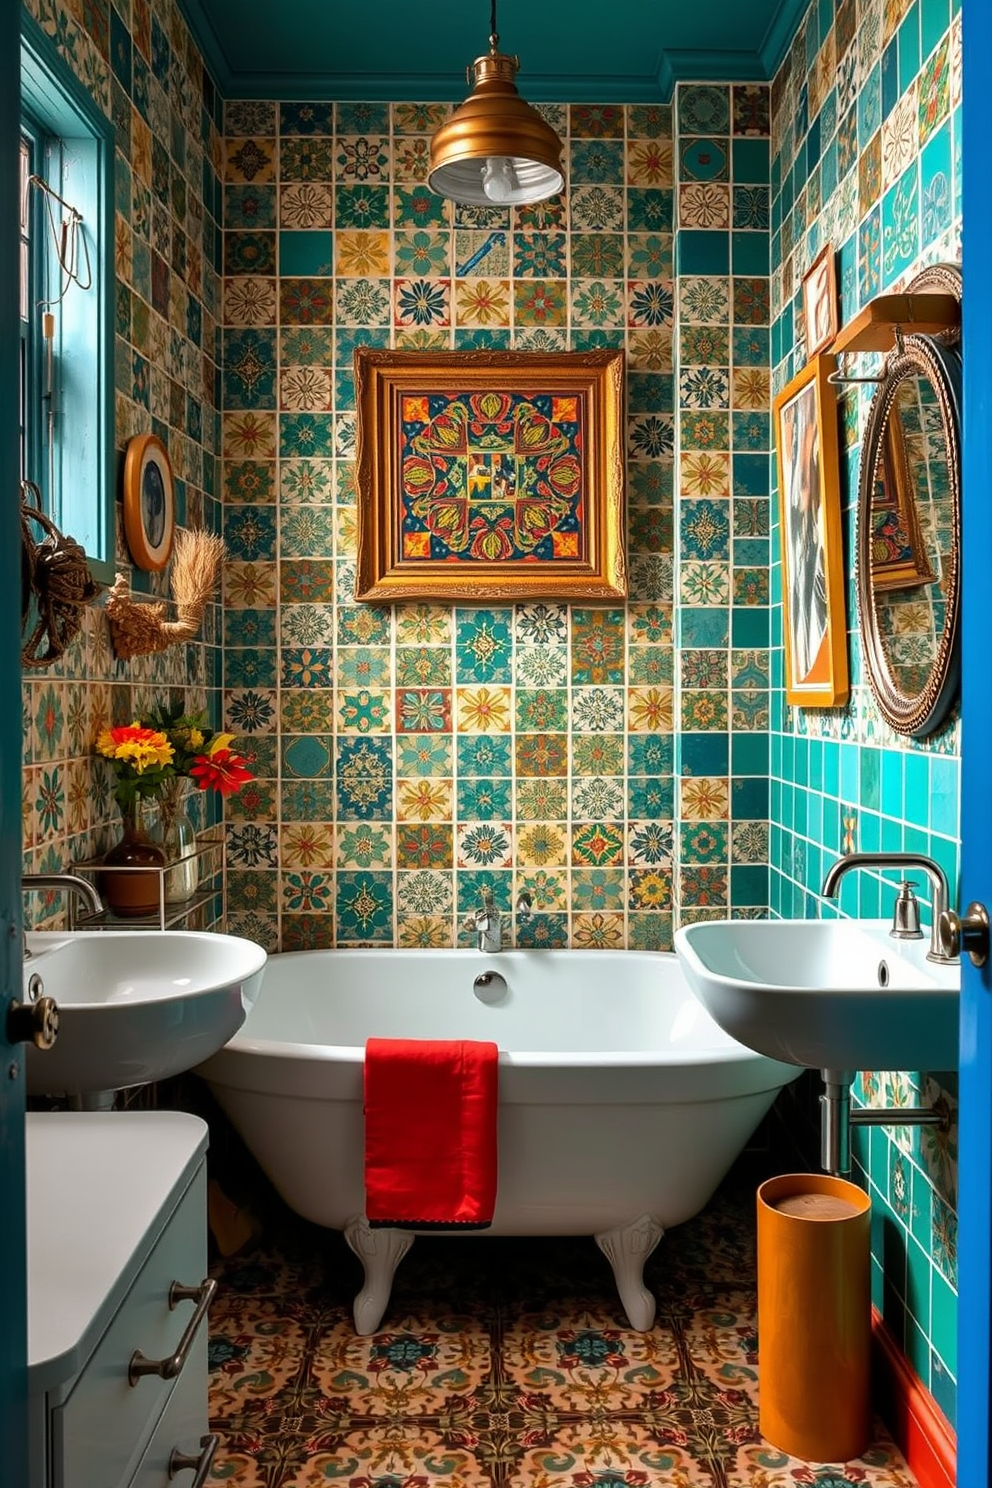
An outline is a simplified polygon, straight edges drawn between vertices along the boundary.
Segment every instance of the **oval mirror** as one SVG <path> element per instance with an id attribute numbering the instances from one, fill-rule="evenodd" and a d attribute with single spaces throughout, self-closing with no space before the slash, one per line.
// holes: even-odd
<path id="1" fill-rule="evenodd" d="M 961 358 L 957 332 L 939 336 L 907 335 L 888 359 L 870 408 L 861 459 L 857 519 L 857 598 L 866 669 L 880 712 L 894 730 L 917 738 L 932 733 L 945 720 L 955 701 L 959 679 L 960 494 L 960 422 Z"/>

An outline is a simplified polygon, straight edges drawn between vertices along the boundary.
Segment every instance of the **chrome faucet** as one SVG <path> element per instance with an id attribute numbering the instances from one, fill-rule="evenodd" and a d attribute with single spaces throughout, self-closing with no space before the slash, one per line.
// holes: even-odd
<path id="1" fill-rule="evenodd" d="M 502 930 L 500 914 L 494 903 L 492 888 L 485 887 L 480 892 L 480 906 L 469 923 L 476 933 L 476 948 L 483 953 L 494 953 L 502 950 Z"/>
<path id="2" fill-rule="evenodd" d="M 93 883 L 79 875 L 68 872 L 60 873 L 35 873 L 22 875 L 21 885 L 24 892 L 55 890 L 83 899 L 93 917 L 101 915 L 104 910 L 103 902 Z M 26 960 L 32 954 L 25 940 L 24 947 L 24 956 Z M 70 918 L 70 925 L 74 922 Z"/>
<path id="3" fill-rule="evenodd" d="M 837 859 L 827 872 L 821 892 L 822 896 L 828 898 L 836 897 L 840 882 L 847 872 L 859 868 L 874 868 L 901 871 L 905 869 L 918 870 L 926 874 L 931 884 L 932 898 L 932 916 L 930 942 L 927 959 L 935 962 L 952 963 L 958 961 L 958 956 L 947 954 L 943 948 L 939 931 L 941 916 L 947 911 L 949 903 L 949 889 L 946 874 L 937 862 L 924 854 L 910 852 L 852 852 Z M 904 937 L 897 900 L 897 913 L 893 931 L 899 939 Z"/>
<path id="4" fill-rule="evenodd" d="M 518 924 L 527 924 L 532 917 L 532 898 L 530 893 L 525 889 L 519 892 L 515 904 L 515 911 Z"/>

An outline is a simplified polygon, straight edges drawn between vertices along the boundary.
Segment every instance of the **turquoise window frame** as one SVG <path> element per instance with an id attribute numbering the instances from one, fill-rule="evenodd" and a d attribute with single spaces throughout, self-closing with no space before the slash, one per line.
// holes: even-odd
<path id="1" fill-rule="evenodd" d="M 94 578 L 107 583 L 114 578 L 116 470 L 114 427 L 114 129 L 59 55 L 54 44 L 29 15 L 23 13 L 21 35 L 21 100 L 25 122 L 50 145 L 47 153 L 56 164 L 58 178 L 49 183 L 81 212 L 93 278 L 92 288 L 84 291 L 72 285 L 57 311 L 54 355 L 57 416 L 52 489 L 48 489 L 47 468 L 41 485 L 48 513 L 61 529 L 84 547 Z M 31 373 L 40 389 L 44 372 L 39 334 L 33 340 Z"/>

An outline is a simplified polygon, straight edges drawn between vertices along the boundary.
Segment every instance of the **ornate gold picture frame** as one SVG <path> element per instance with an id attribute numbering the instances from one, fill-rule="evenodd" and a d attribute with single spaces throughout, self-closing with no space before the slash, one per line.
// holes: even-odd
<path id="1" fill-rule="evenodd" d="M 842 706 L 849 692 L 845 614 L 845 580 L 840 509 L 838 416 L 835 390 L 827 380 L 837 361 L 833 356 L 819 356 L 808 363 L 774 400 L 778 468 L 786 696 L 788 704 L 813 707 Z"/>
<path id="2" fill-rule="evenodd" d="M 837 336 L 839 328 L 836 263 L 834 250 L 828 243 L 819 252 L 802 280 L 802 292 L 807 360 L 830 347 Z"/>
<path id="3" fill-rule="evenodd" d="M 358 505 L 357 599 L 379 603 L 420 599 L 478 602 L 542 598 L 615 599 L 625 597 L 627 584 L 624 550 L 624 353 L 608 350 L 581 353 L 403 352 L 360 347 L 355 350 Z"/>

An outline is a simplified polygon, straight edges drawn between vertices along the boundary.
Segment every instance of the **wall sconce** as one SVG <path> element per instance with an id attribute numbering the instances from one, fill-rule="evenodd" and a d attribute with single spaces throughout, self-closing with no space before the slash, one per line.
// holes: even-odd
<path id="1" fill-rule="evenodd" d="M 468 82 L 475 82 L 471 94 L 440 127 L 431 140 L 428 184 L 432 190 L 457 202 L 473 204 L 519 204 L 539 201 L 560 192 L 564 184 L 561 140 L 537 111 L 519 96 L 513 78 L 519 67 L 519 58 L 498 52 L 496 0 L 492 0 L 489 55 L 477 58 L 466 72 Z"/>

